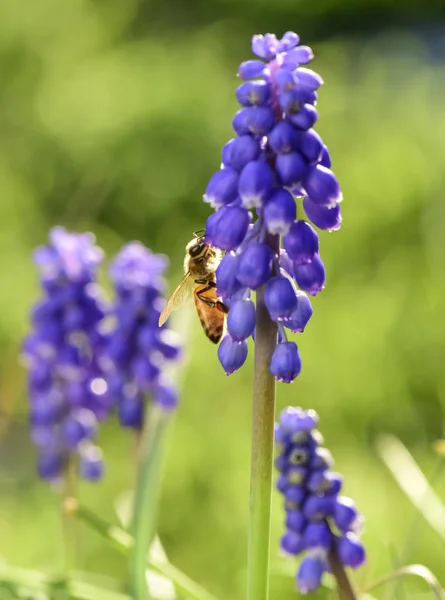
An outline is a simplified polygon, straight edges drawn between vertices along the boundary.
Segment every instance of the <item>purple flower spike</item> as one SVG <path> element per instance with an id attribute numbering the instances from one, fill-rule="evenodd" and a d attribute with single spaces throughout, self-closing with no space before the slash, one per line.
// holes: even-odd
<path id="1" fill-rule="evenodd" d="M 273 185 L 273 173 L 271 167 L 266 163 L 259 161 L 252 161 L 247 164 L 242 171 L 239 179 L 238 192 L 244 207 L 248 209 L 261 206 L 268 197 Z"/>
<path id="2" fill-rule="evenodd" d="M 272 263 L 272 253 L 269 246 L 265 244 L 256 242 L 248 245 L 239 258 L 238 267 L 236 275 L 239 282 L 243 285 L 253 290 L 257 289 L 267 281 L 268 281 L 271 273 Z"/>
<path id="3" fill-rule="evenodd" d="M 273 235 L 286 235 L 291 227 L 296 217 L 296 206 L 295 201 L 291 193 L 286 190 L 279 189 L 272 193 L 272 194 L 264 206 L 264 220 L 268 231 Z"/>
<path id="4" fill-rule="evenodd" d="M 297 584 L 299 591 L 303 594 L 314 592 L 321 584 L 322 577 L 327 568 L 327 559 L 317 555 L 308 555 L 303 560 L 300 565 L 297 577 Z"/>
<path id="5" fill-rule="evenodd" d="M 226 335 L 223 339 L 218 348 L 218 357 L 220 362 L 223 367 L 226 374 L 230 375 L 239 369 L 244 363 L 247 357 L 248 351 L 247 343 L 245 340 L 241 342 L 235 342 L 230 335 Z"/>
<path id="6" fill-rule="evenodd" d="M 237 300 L 231 304 L 227 320 L 227 328 L 233 340 L 240 342 L 248 338 L 253 332 L 255 328 L 255 305 L 251 300 L 241 299 L 242 300 Z"/>
<path id="7" fill-rule="evenodd" d="M 22 356 L 28 371 L 28 386 L 30 405 L 30 418 L 31 438 L 39 449 L 37 468 L 39 476 L 46 480 L 53 480 L 63 476 L 72 459 L 80 457 L 80 449 L 86 443 L 91 443 L 96 435 L 98 422 L 105 419 L 110 410 L 110 400 L 102 361 L 108 337 L 101 330 L 102 319 L 106 316 L 106 308 L 97 280 L 97 269 L 104 253 L 94 244 L 94 236 L 90 234 L 73 234 L 60 227 L 56 227 L 50 232 L 48 245 L 37 249 L 33 257 L 39 268 L 42 292 L 42 298 L 31 312 L 33 329 L 23 343 Z"/>
<path id="8" fill-rule="evenodd" d="M 321 435 L 316 429 L 318 422 L 318 417 L 314 410 L 306 411 L 298 407 L 288 407 L 282 411 L 279 422 L 275 426 L 275 438 L 278 455 L 275 462 L 279 475 L 277 482 L 277 489 L 284 497 L 286 531 L 281 540 L 281 549 L 288 554 L 298 554 L 305 552 L 297 577 L 299 590 L 303 593 L 315 591 L 321 584 L 324 572 L 328 570 L 327 554 L 331 548 L 337 547 L 338 555 L 344 566 L 356 568 L 365 562 L 365 553 L 364 548 L 355 532 L 359 531 L 357 526 L 362 520 L 352 500 L 339 495 L 341 486 L 341 476 L 329 470 L 333 462 L 332 456 L 326 448 L 321 447 L 322 439 Z M 337 529 L 342 530 L 342 536 L 338 537 L 333 531 Z"/>
<path id="9" fill-rule="evenodd" d="M 325 282 L 325 269 L 320 257 L 319 254 L 315 254 L 311 262 L 304 264 L 298 264 L 294 263 L 294 268 L 295 278 L 300 288 L 311 295 L 316 295 L 324 288 Z"/>
<path id="10" fill-rule="evenodd" d="M 276 377 L 278 381 L 282 381 L 290 384 L 299 374 L 301 370 L 301 361 L 297 346 L 294 342 L 284 342 L 277 345 L 272 357 L 270 368 L 270 372 Z"/>
<path id="11" fill-rule="evenodd" d="M 325 270 L 320 255 L 318 235 L 314 228 L 297 213 L 297 204 L 303 197 L 303 207 L 308 219 L 314 226 L 331 231 L 339 228 L 341 220 L 338 204 L 342 198 L 338 182 L 332 170 L 328 149 L 314 128 L 320 115 L 316 106 L 323 78 L 308 66 L 314 57 L 310 47 L 299 45 L 299 35 L 287 31 L 280 40 L 274 33 L 253 36 L 252 51 L 259 59 L 245 61 L 239 66 L 238 75 L 245 81 L 237 87 L 236 96 L 241 108 L 234 116 L 232 123 L 236 136 L 223 147 L 220 172 L 211 178 L 204 198 L 216 211 L 207 221 L 205 239 L 208 244 L 227 252 L 216 272 L 217 295 L 228 305 L 228 330 L 234 340 L 245 340 L 249 332 L 255 343 L 256 329 L 251 305 L 243 301 L 251 297 L 251 292 L 265 286 L 265 301 L 271 318 L 281 323 L 276 342 L 287 344 L 286 331 L 303 332 L 312 314 L 312 307 L 304 291 L 314 296 L 324 288 Z M 281 381 L 291 382 L 301 366 L 282 372 L 283 366 L 276 358 L 272 367 Z M 124 356 L 126 352 L 126 342 L 123 338 L 115 349 Z M 47 337 L 57 336 L 57 331 L 48 330 Z M 277 357 L 284 351 L 277 348 Z"/>
<path id="12" fill-rule="evenodd" d="M 272 320 L 279 321 L 285 320 L 289 318 L 297 307 L 297 298 L 295 290 L 289 280 L 284 277 L 273 277 L 268 283 L 266 288 L 264 300 Z"/>
<path id="13" fill-rule="evenodd" d="M 131 242 L 122 248 L 111 264 L 110 273 L 116 296 L 110 315 L 114 317 L 115 325 L 106 351 L 107 369 L 107 379 L 117 405 L 119 420 L 122 426 L 137 429 L 142 429 L 145 411 L 145 401 L 150 399 L 168 413 L 177 406 L 177 393 L 164 378 L 164 368 L 180 358 L 180 346 L 177 339 L 165 324 L 159 327 L 159 320 L 164 300 L 165 281 L 163 275 L 166 265 L 165 258 L 160 268 L 160 258 L 139 242 Z"/>

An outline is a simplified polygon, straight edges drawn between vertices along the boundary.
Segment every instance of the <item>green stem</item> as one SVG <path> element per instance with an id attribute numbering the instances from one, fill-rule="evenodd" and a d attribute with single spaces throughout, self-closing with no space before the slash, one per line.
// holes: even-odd
<path id="1" fill-rule="evenodd" d="M 338 555 L 335 545 L 333 544 L 330 549 L 328 558 L 330 567 L 332 574 L 336 581 L 338 593 L 340 600 L 357 600 L 358 598 L 354 590 L 347 574 L 345 568 Z"/>
<path id="2" fill-rule="evenodd" d="M 16 597 L 22 597 L 23 588 L 45 591 L 50 590 L 56 592 L 53 597 L 67 597 L 71 600 L 114 600 L 131 600 L 129 596 L 121 593 L 110 590 L 105 590 L 92 584 L 73 580 L 60 579 L 60 577 L 37 571 L 14 567 L 9 565 L 0 565 L 0 590 L 7 585 L 19 591 L 20 595 Z"/>
<path id="3" fill-rule="evenodd" d="M 129 533 L 117 526 L 112 525 L 106 522 L 101 519 L 87 508 L 78 504 L 76 501 L 66 503 L 66 511 L 75 517 L 78 518 L 86 523 L 99 534 L 109 540 L 115 548 L 126 555 L 131 551 L 134 542 L 133 538 Z M 148 556 L 145 557 L 145 569 L 149 568 L 171 580 L 181 595 L 185 596 L 191 600 L 217 600 L 213 596 L 198 584 L 167 561 L 155 561 Z"/>
<path id="4" fill-rule="evenodd" d="M 149 593 L 146 575 L 147 557 L 149 549 L 156 532 L 156 521 L 157 503 L 160 490 L 165 440 L 168 426 L 171 416 L 152 402 L 148 407 L 140 440 L 137 476 L 133 517 L 133 533 L 134 541 L 130 555 L 130 581 L 132 593 L 135 600 L 149 600 Z"/>
<path id="5" fill-rule="evenodd" d="M 264 288 L 258 291 L 256 297 L 256 326 L 254 372 L 252 441 L 249 530 L 247 573 L 247 600 L 268 600 L 269 577 L 270 516 L 271 504 L 275 405 L 275 380 L 269 370 L 271 359 L 277 340 L 277 325 L 270 318 L 264 302 Z M 274 237 L 270 241 L 276 252 L 280 241 Z"/>

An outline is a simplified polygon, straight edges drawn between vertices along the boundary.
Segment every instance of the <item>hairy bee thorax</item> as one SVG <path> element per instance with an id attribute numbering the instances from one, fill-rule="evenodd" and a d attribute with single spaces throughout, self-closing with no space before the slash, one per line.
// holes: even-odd
<path id="1" fill-rule="evenodd" d="M 205 243 L 202 238 L 190 240 L 186 247 L 186 253 L 184 263 L 184 271 L 189 273 L 194 280 L 201 279 L 208 281 L 215 281 L 215 272 L 221 260 L 221 251 Z"/>

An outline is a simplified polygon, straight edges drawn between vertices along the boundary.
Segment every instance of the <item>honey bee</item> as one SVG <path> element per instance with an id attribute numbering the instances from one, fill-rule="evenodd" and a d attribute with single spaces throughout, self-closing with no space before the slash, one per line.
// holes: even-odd
<path id="1" fill-rule="evenodd" d="M 205 242 L 204 237 L 196 236 L 186 245 L 186 253 L 184 261 L 184 270 L 185 274 L 181 281 L 168 300 L 159 318 L 159 327 L 167 320 L 172 311 L 176 309 L 182 302 L 192 287 L 193 295 L 197 313 L 206 336 L 214 343 L 218 343 L 223 335 L 225 327 L 225 316 L 228 312 L 228 307 L 217 297 L 216 286 L 216 270 L 221 260 L 221 252 Z"/>

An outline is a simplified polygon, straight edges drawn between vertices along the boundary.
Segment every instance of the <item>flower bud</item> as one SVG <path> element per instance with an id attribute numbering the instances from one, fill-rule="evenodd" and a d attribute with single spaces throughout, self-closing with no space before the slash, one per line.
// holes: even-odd
<path id="1" fill-rule="evenodd" d="M 341 532 L 346 533 L 353 530 L 356 523 L 360 518 L 354 502 L 353 500 L 347 497 L 342 496 L 337 498 L 335 505 L 334 518 L 335 525 Z"/>
<path id="2" fill-rule="evenodd" d="M 238 172 L 233 168 L 229 166 L 216 172 L 211 178 L 207 186 L 206 192 L 204 196 L 204 201 L 209 203 L 212 207 L 216 209 L 226 204 L 233 202 L 238 196 Z"/>
<path id="3" fill-rule="evenodd" d="M 82 478 L 92 482 L 98 481 L 103 476 L 104 468 L 103 452 L 96 446 L 89 444 L 79 450 L 79 473 Z"/>
<path id="4" fill-rule="evenodd" d="M 252 134 L 255 135 L 267 135 L 272 128 L 275 120 L 273 111 L 271 108 L 264 106 L 254 106 L 250 107 L 244 108 L 237 112 L 232 122 L 233 128 L 238 135 Z"/>
<path id="5" fill-rule="evenodd" d="M 142 399 L 137 395 L 122 394 L 118 407 L 119 422 L 124 427 L 130 427 L 138 429 L 142 427 L 144 411 Z"/>
<path id="6" fill-rule="evenodd" d="M 292 114 L 288 116 L 288 118 L 294 127 L 300 130 L 306 131 L 313 127 L 318 119 L 318 113 L 315 107 L 310 104 L 306 104 L 296 113 Z"/>
<path id="7" fill-rule="evenodd" d="M 258 160 L 249 162 L 243 169 L 239 179 L 238 192 L 244 207 L 248 209 L 261 206 L 268 196 L 272 189 L 273 179 L 273 173 L 271 167 L 266 163 Z"/>
<path id="8" fill-rule="evenodd" d="M 289 231 L 284 238 L 284 246 L 290 258 L 298 265 L 311 262 L 314 256 L 319 250 L 319 240 L 317 232 L 306 222 L 302 220 L 298 220 L 293 223 Z"/>
<path id="9" fill-rule="evenodd" d="M 307 548 L 323 548 L 327 550 L 330 548 L 332 540 L 332 533 L 329 528 L 326 522 L 319 522 L 317 523 L 309 523 L 305 529 L 304 536 L 305 544 Z"/>
<path id="10" fill-rule="evenodd" d="M 216 270 L 216 276 L 217 294 L 224 299 L 228 299 L 240 288 L 240 284 L 236 278 L 236 274 L 238 266 L 238 257 L 232 252 L 227 252 L 222 259 Z"/>
<path id="11" fill-rule="evenodd" d="M 264 301 L 272 320 L 279 321 L 288 319 L 297 307 L 297 298 L 295 290 L 290 281 L 285 277 L 277 277 L 271 278 L 267 284 L 264 297 Z"/>
<path id="12" fill-rule="evenodd" d="M 231 304 L 227 320 L 227 325 L 228 331 L 233 340 L 240 342 L 248 338 L 254 332 L 256 321 L 255 304 L 250 300 L 244 299 L 240 299 Z"/>
<path id="13" fill-rule="evenodd" d="M 242 79 L 246 80 L 255 78 L 261 76 L 265 67 L 264 61 L 256 60 L 249 60 L 241 63 L 238 70 L 238 76 Z"/>
<path id="14" fill-rule="evenodd" d="M 46 450 L 39 455 L 37 463 L 37 471 L 40 478 L 49 481 L 57 479 L 62 475 L 65 465 L 65 460 L 60 452 L 51 450 L 52 451 Z"/>
<path id="15" fill-rule="evenodd" d="M 298 135 L 292 125 L 286 121 L 279 121 L 268 135 L 268 143 L 274 152 L 278 154 L 291 152 L 291 151 L 296 149 L 298 144 Z"/>
<path id="16" fill-rule="evenodd" d="M 240 245 L 246 234 L 250 220 L 250 214 L 244 209 L 238 206 L 222 207 L 207 219 L 206 228 L 206 240 L 217 248 L 228 251 L 235 249 Z"/>
<path id="17" fill-rule="evenodd" d="M 270 98 L 271 92 L 271 87 L 269 83 L 263 80 L 259 80 L 257 81 L 249 81 L 242 84 L 236 89 L 236 98 L 241 105 L 245 107 L 255 105 L 261 106 L 267 104 Z"/>
<path id="18" fill-rule="evenodd" d="M 247 357 L 248 351 L 247 341 L 239 342 L 235 342 L 230 335 L 226 335 L 218 346 L 218 358 L 227 375 L 230 375 L 241 367 L 244 363 Z"/>
<path id="19" fill-rule="evenodd" d="M 295 279 L 300 289 L 311 295 L 315 295 L 324 289 L 325 283 L 325 268 L 319 254 L 315 254 L 311 262 L 304 264 L 294 264 Z"/>
<path id="20" fill-rule="evenodd" d="M 299 591 L 303 594 L 314 592 L 321 584 L 322 577 L 327 568 L 327 564 L 326 560 L 319 556 L 312 556 L 308 554 L 302 561 L 300 564 L 297 576 L 297 584 Z"/>
<path id="21" fill-rule="evenodd" d="M 236 275 L 238 280 L 242 285 L 251 289 L 256 290 L 268 280 L 270 276 L 272 265 L 272 253 L 270 248 L 267 244 L 254 242 L 247 246 L 240 256 Z"/>
<path id="22" fill-rule="evenodd" d="M 321 521 L 332 515 L 334 508 L 334 501 L 332 497 L 324 495 L 321 496 L 317 495 L 311 495 L 305 500 L 304 511 L 304 515 L 307 520 L 312 522 Z"/>
<path id="23" fill-rule="evenodd" d="M 313 310 L 309 299 L 305 293 L 297 290 L 297 308 L 290 316 L 288 320 L 283 323 L 285 327 L 289 329 L 293 332 L 303 332 L 313 313 Z"/>
<path id="24" fill-rule="evenodd" d="M 295 201 L 291 193 L 286 190 L 278 189 L 269 197 L 264 207 L 264 218 L 268 231 L 273 235 L 283 235 L 287 234 L 296 217 L 296 206 Z"/>
<path id="25" fill-rule="evenodd" d="M 229 166 L 237 171 L 241 171 L 249 162 L 257 159 L 260 153 L 260 147 L 259 142 L 249 135 L 242 135 L 231 140 L 226 144 L 223 150 L 223 163 L 225 167 L 225 171 Z M 236 190 L 235 197 L 232 201 L 238 196 L 238 178 L 236 178 Z"/>
<path id="26" fill-rule="evenodd" d="M 309 198 L 305 197 L 303 201 L 303 207 L 307 216 L 312 222 L 315 225 L 321 229 L 331 231 L 337 230 L 341 227 L 342 218 L 339 203 L 332 207 L 323 206 L 315 203 Z"/>
<path id="27" fill-rule="evenodd" d="M 277 345 L 272 356 L 270 367 L 270 371 L 276 378 L 279 381 L 287 383 L 291 383 L 299 374 L 301 370 L 301 360 L 299 354 L 297 345 L 293 342 L 284 342 Z"/>
<path id="28" fill-rule="evenodd" d="M 297 555 L 301 553 L 305 549 L 303 536 L 300 534 L 293 531 L 288 531 L 282 536 L 280 546 L 282 551 L 287 554 L 292 555 Z"/>
<path id="29" fill-rule="evenodd" d="M 342 196 L 338 182 L 333 172 L 330 170 L 320 165 L 311 168 L 308 173 L 303 182 L 303 184 L 307 194 L 313 203 L 331 208 L 335 207 L 337 203 L 342 200 Z"/>
<path id="30" fill-rule="evenodd" d="M 157 384 L 153 390 L 153 398 L 157 405 L 164 411 L 169 412 L 173 410 L 177 407 L 178 401 L 178 394 L 176 389 L 171 385 L 163 382 Z"/>
<path id="31" fill-rule="evenodd" d="M 366 555 L 364 547 L 356 535 L 352 533 L 348 533 L 347 535 L 341 537 L 338 541 L 338 552 L 340 559 L 345 566 L 357 568 L 366 562 Z"/>
<path id="32" fill-rule="evenodd" d="M 282 185 L 290 188 L 298 186 L 307 175 L 309 166 L 305 159 L 299 152 L 295 151 L 283 154 L 279 154 L 276 158 L 276 170 L 280 178 Z"/>
<path id="33" fill-rule="evenodd" d="M 299 150 L 301 154 L 305 157 L 309 164 L 317 164 L 321 157 L 323 150 L 324 145 L 322 139 L 312 128 L 307 131 L 302 132 L 299 141 Z"/>
<path id="34" fill-rule="evenodd" d="M 286 516 L 286 528 L 296 533 L 301 534 L 304 529 L 306 525 L 306 520 L 303 514 L 300 510 L 293 510 L 291 511 L 287 511 Z"/>
<path id="35" fill-rule="evenodd" d="M 96 432 L 97 426 L 97 420 L 93 412 L 88 409 L 82 408 L 78 408 L 73 411 L 66 420 L 64 424 L 64 438 L 67 445 L 70 449 L 75 449 L 83 440 L 93 438 Z"/>

